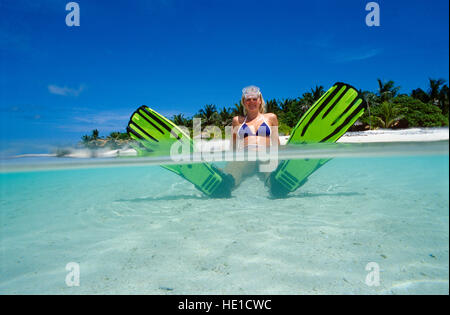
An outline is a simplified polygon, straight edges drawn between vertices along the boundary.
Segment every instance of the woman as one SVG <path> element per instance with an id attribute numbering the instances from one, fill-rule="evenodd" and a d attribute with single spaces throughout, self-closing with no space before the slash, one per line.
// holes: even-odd
<path id="1" fill-rule="evenodd" d="M 234 116 L 232 123 L 232 149 L 235 151 L 244 151 L 263 150 L 272 145 L 279 145 L 278 128 L 278 120 L 276 115 L 272 113 L 266 113 L 266 105 L 259 88 L 255 86 L 247 86 L 242 91 L 241 104 L 244 108 L 244 116 Z M 250 161 L 236 161 L 227 164 L 225 171 L 233 176 L 236 187 L 247 177 L 253 174 L 257 171 L 258 163 Z M 264 175 L 267 177 L 268 173 Z"/>

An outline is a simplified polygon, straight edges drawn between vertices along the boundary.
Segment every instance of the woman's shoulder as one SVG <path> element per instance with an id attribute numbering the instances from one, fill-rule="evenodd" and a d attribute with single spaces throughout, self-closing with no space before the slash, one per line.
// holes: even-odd
<path id="1" fill-rule="evenodd" d="M 264 113 L 265 118 L 277 118 L 277 115 L 273 113 Z"/>
<path id="2" fill-rule="evenodd" d="M 245 119 L 245 117 L 238 115 L 239 116 L 234 116 L 232 121 L 232 125 L 237 125 L 242 124 Z"/>
<path id="3" fill-rule="evenodd" d="M 265 113 L 264 115 L 265 119 L 273 123 L 273 124 L 277 124 L 278 122 L 277 115 L 273 113 Z"/>

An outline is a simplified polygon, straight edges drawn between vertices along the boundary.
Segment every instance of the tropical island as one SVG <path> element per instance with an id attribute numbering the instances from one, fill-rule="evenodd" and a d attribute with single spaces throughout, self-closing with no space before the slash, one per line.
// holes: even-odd
<path id="1" fill-rule="evenodd" d="M 388 129 L 401 129 L 421 127 L 445 127 L 449 125 L 449 89 L 445 79 L 430 79 L 428 89 L 425 91 L 420 88 L 414 89 L 408 94 L 399 94 L 400 86 L 396 86 L 394 80 L 384 81 L 377 79 L 378 87 L 376 92 L 360 90 L 367 104 L 367 109 L 358 121 L 348 131 L 355 131 L 376 130 L 381 128 Z M 303 93 L 301 97 L 280 100 L 274 99 L 266 100 L 267 111 L 275 113 L 278 117 L 280 135 L 289 135 L 299 118 L 326 92 L 323 86 L 317 86 L 309 91 Z M 192 136 L 192 124 L 194 118 L 200 118 L 203 126 L 212 125 L 219 126 L 224 132 L 225 126 L 230 126 L 233 117 L 244 113 L 243 106 L 237 103 L 232 107 L 219 109 L 213 104 L 207 104 L 191 117 L 186 117 L 182 114 L 174 115 L 171 119 L 176 125 L 188 127 Z M 79 144 L 83 147 L 91 149 L 103 148 L 116 149 L 127 147 L 131 139 L 126 132 L 113 132 L 104 138 L 100 136 L 99 130 L 95 129 L 88 135 L 83 135 Z"/>

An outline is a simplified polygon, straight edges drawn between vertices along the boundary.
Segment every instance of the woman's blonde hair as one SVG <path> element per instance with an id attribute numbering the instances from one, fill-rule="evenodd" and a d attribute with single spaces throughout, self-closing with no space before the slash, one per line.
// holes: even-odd
<path id="1" fill-rule="evenodd" d="M 259 88 L 255 86 L 247 86 L 249 87 L 245 87 L 242 91 L 243 92 L 242 95 L 240 103 L 243 107 L 244 115 L 248 114 L 247 113 L 246 109 L 244 104 L 246 91 L 250 91 L 257 94 L 261 102 L 260 109 L 259 107 L 259 112 L 264 114 L 266 111 L 266 104 L 262 95 Z"/>

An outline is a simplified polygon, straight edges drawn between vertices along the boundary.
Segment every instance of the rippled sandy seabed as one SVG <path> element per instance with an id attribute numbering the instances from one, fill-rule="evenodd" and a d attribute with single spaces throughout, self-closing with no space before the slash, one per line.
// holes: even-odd
<path id="1" fill-rule="evenodd" d="M 379 157 L 335 158 L 311 176 L 307 184 L 285 199 L 271 199 L 263 183 L 255 176 L 248 179 L 233 193 L 233 198 L 216 200 L 204 197 L 189 183 L 158 166 L 131 166 L 11 172 L 0 173 L 1 210 L 0 215 L 0 293 L 79 294 L 143 293 L 150 294 L 449 294 L 449 288 L 449 161 L 447 140 L 443 154 Z M 66 280 L 70 272 L 66 267 L 71 262 L 77 263 L 80 271 L 80 286 L 68 286 Z M 369 286 L 375 279 L 376 269 L 365 270 L 368 263 L 379 268 L 379 285 Z"/>

